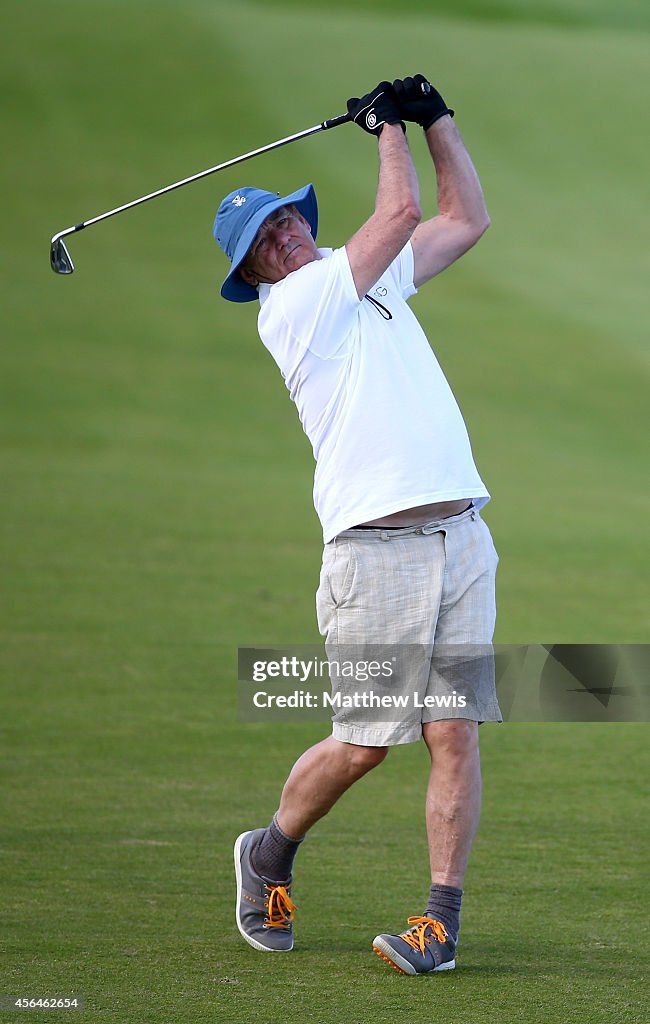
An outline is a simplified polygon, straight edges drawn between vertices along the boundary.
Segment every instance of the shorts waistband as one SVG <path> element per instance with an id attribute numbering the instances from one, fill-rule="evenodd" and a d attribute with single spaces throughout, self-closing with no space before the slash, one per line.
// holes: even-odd
<path id="1" fill-rule="evenodd" d="M 338 539 L 344 538 L 369 539 L 387 541 L 394 539 L 411 536 L 426 536 L 443 531 L 451 526 L 465 521 L 469 519 L 474 520 L 479 517 L 479 510 L 472 505 L 468 509 L 456 515 L 430 521 L 415 526 L 400 528 L 388 528 L 384 527 L 370 528 L 353 528 L 341 532 L 329 543 L 333 543 Z"/>

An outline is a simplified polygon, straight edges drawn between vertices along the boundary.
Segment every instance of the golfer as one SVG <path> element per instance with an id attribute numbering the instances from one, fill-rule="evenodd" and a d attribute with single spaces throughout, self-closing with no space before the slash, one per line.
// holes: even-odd
<path id="1" fill-rule="evenodd" d="M 314 499 L 325 541 L 317 605 L 318 622 L 328 653 L 378 644 L 435 652 L 439 646 L 491 645 L 495 620 L 494 582 L 498 557 L 480 512 L 490 496 L 476 469 L 462 415 L 428 341 L 405 300 L 475 245 L 490 224 L 478 177 L 444 100 L 422 75 L 382 84 L 363 97 L 348 100 L 348 112 L 359 127 L 378 138 L 379 176 L 374 212 L 342 248 L 317 248 L 317 203 L 311 184 L 285 197 L 255 188 L 243 187 L 223 198 L 215 220 L 213 235 L 232 263 L 220 293 L 232 302 L 260 301 L 259 335 L 277 363 L 316 456 Z M 260 951 L 291 951 L 295 905 L 291 897 L 294 857 L 305 835 L 353 783 L 382 762 L 391 746 L 424 740 L 432 759 L 425 812 L 432 878 L 428 899 L 401 934 L 379 934 L 372 945 L 378 956 L 405 975 L 453 969 L 459 931 L 463 880 L 480 815 L 481 793 L 478 723 L 501 720 L 491 671 L 478 671 L 465 706 L 447 709 L 409 707 L 396 721 L 379 721 L 363 708 L 336 709 L 332 735 L 307 750 L 292 767 L 270 826 L 245 832 L 236 840 L 237 926 L 248 943 Z M 439 215 L 422 223 L 417 179 L 403 122 L 413 122 L 423 128 L 437 178 Z M 389 683 L 397 691 L 409 681 L 398 673 Z M 333 691 L 350 684 L 332 674 Z"/>

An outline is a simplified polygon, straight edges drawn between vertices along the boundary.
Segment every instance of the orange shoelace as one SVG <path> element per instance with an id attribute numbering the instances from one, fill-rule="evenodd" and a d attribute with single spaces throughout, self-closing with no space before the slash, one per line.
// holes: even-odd
<path id="1" fill-rule="evenodd" d="M 266 901 L 267 916 L 263 924 L 269 928 L 289 928 L 289 923 L 293 921 L 296 907 L 292 901 L 285 886 L 268 886 L 267 884 L 266 889 L 268 893 L 268 897 Z"/>
<path id="2" fill-rule="evenodd" d="M 439 943 L 444 943 L 447 938 L 447 932 L 443 924 L 437 920 L 431 918 L 415 916 L 408 918 L 408 923 L 412 928 L 400 936 L 405 942 L 415 950 L 421 952 L 424 956 L 425 950 L 425 944 L 430 946 L 432 937 Z"/>

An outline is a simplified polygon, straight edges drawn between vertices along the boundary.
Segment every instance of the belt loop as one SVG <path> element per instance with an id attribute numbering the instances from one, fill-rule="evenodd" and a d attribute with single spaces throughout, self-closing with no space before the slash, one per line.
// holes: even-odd
<path id="1" fill-rule="evenodd" d="M 380 539 L 383 541 L 388 541 L 392 538 L 389 532 L 385 530 L 382 530 L 380 534 Z"/>

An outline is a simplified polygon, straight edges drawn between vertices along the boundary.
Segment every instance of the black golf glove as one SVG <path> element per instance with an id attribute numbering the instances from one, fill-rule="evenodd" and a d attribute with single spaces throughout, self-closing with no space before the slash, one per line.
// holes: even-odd
<path id="1" fill-rule="evenodd" d="M 400 115 L 407 121 L 411 121 L 420 125 L 425 131 L 436 121 L 445 114 L 454 115 L 454 111 L 448 107 L 440 94 L 428 81 L 423 75 L 416 76 L 394 81 L 393 87 Z"/>
<path id="2" fill-rule="evenodd" d="M 364 130 L 379 137 L 385 124 L 401 124 L 403 130 L 405 130 L 397 105 L 393 88 L 389 82 L 383 81 L 374 90 L 361 98 L 354 97 L 347 100 L 347 109 L 352 119 L 356 123 Z"/>

